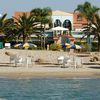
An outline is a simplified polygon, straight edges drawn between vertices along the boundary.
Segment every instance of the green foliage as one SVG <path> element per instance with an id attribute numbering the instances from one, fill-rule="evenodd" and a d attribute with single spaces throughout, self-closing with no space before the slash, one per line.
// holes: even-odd
<path id="1" fill-rule="evenodd" d="M 93 42 L 92 45 L 92 51 L 97 51 L 98 49 L 98 43 L 97 42 Z"/>
<path id="2" fill-rule="evenodd" d="M 100 9 L 100 8 L 96 7 L 91 5 L 91 3 L 86 1 L 84 4 L 79 4 L 75 10 L 76 11 L 82 12 L 80 13 L 90 22 L 94 22 L 94 16 Z"/>
<path id="3" fill-rule="evenodd" d="M 3 40 L 1 41 L 7 42 L 13 39 L 14 38 L 13 34 L 15 31 L 14 32 L 15 29 L 14 24 L 14 20 L 11 18 L 8 19 L 6 18 L 7 14 L 5 14 L 1 17 L 0 18 L 0 33 L 4 35 Z"/>
<path id="4" fill-rule="evenodd" d="M 39 22 L 40 27 L 40 31 L 44 31 L 44 27 L 45 29 L 46 27 L 45 28 L 46 24 L 49 24 L 50 28 L 52 25 L 51 26 L 52 21 L 51 17 L 52 13 L 52 10 L 50 8 L 46 7 L 47 8 L 41 8 L 43 9 L 39 8 L 32 9 L 31 13 L 35 18 L 35 20 L 38 24 Z"/>
<path id="5" fill-rule="evenodd" d="M 44 50 L 44 48 L 40 46 L 39 47 L 38 45 L 37 50 Z"/>
<path id="6" fill-rule="evenodd" d="M 33 35 L 33 30 L 35 30 L 35 26 L 37 25 L 35 21 L 35 19 L 31 14 L 29 15 L 26 13 L 22 13 L 24 14 L 18 17 L 20 18 L 17 18 L 13 17 L 18 21 L 16 22 L 15 23 L 17 27 L 17 34 L 16 34 L 18 38 L 22 36 L 23 38 L 23 43 L 24 43 L 28 42 L 28 38 L 29 38 L 32 33 Z"/>
<path id="7" fill-rule="evenodd" d="M 80 45 L 82 44 L 81 41 L 76 41 L 75 44 Z"/>
<path id="8" fill-rule="evenodd" d="M 55 50 L 60 50 L 61 48 L 62 47 L 58 44 L 55 43 L 50 45 L 50 50 L 57 51 Z"/>
<path id="9" fill-rule="evenodd" d="M 81 42 L 81 44 L 83 48 L 84 51 L 97 51 L 98 49 L 98 43 L 96 42 L 92 42 L 92 44 L 90 48 L 89 45 L 85 42 Z M 91 50 L 88 49 L 92 48 L 91 49 Z"/>
<path id="10" fill-rule="evenodd" d="M 27 49 L 32 50 L 37 50 L 37 47 L 30 47 Z"/>
<path id="11" fill-rule="evenodd" d="M 76 9 L 75 10 L 75 11 L 79 11 L 87 20 L 88 22 L 87 26 L 83 27 L 85 30 L 84 29 L 84 34 L 88 36 L 89 38 L 91 34 L 95 36 L 95 39 L 97 36 L 98 42 L 98 51 L 100 51 L 100 16 L 98 12 L 100 11 L 100 8 L 96 7 L 97 6 L 92 6 L 91 3 L 90 3 L 86 1 L 84 4 L 82 4 L 78 5 Z"/>

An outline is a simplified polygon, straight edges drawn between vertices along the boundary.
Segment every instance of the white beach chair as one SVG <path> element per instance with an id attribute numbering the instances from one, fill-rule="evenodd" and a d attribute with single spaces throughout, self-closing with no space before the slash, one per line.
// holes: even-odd
<path id="1" fill-rule="evenodd" d="M 59 58 L 57 59 L 59 64 L 63 64 L 64 56 L 59 56 L 61 57 L 57 57 Z"/>
<path id="2" fill-rule="evenodd" d="M 79 68 L 82 67 L 82 58 L 78 57 L 75 57 L 75 68 Z"/>
<path id="3" fill-rule="evenodd" d="M 70 67 L 70 66 L 72 63 L 71 59 L 68 57 L 67 57 L 62 56 L 58 57 L 57 61 L 58 59 L 58 64 L 59 64 L 61 68 Z"/>
<path id="4" fill-rule="evenodd" d="M 70 67 L 75 66 L 74 60 L 69 57 L 65 57 L 67 58 L 64 58 L 63 65 L 62 67 L 67 68 L 65 67 Z"/>
<path id="5" fill-rule="evenodd" d="M 57 59 L 58 63 L 60 66 L 61 67 L 64 63 L 64 56 L 59 56 Z"/>
<path id="6" fill-rule="evenodd" d="M 28 68 L 31 64 L 32 66 L 32 57 L 31 56 L 27 56 L 26 59 L 26 63 Z"/>
<path id="7" fill-rule="evenodd" d="M 64 66 L 67 67 L 65 66 L 70 67 L 71 67 L 75 69 L 78 68 L 82 67 L 82 58 L 74 56 L 70 56 L 69 59 L 68 58 Z"/>
<path id="8" fill-rule="evenodd" d="M 14 64 L 16 68 L 18 64 L 24 64 L 25 60 L 26 59 L 24 59 L 20 56 L 15 55 L 13 56 L 14 55 L 10 56 L 10 63 Z"/>

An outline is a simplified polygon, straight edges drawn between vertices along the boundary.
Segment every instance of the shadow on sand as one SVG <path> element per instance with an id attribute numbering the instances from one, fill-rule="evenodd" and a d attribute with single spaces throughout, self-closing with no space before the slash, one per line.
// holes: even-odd
<path id="1" fill-rule="evenodd" d="M 100 69 L 100 66 L 89 66 L 88 68 L 96 69 Z"/>

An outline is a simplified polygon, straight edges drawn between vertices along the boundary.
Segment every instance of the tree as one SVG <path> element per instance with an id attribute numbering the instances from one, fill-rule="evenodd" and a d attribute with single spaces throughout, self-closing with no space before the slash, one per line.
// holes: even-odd
<path id="1" fill-rule="evenodd" d="M 51 18 L 52 12 L 53 11 L 49 8 L 47 7 L 42 9 L 40 8 L 36 8 L 32 10 L 31 9 L 31 14 L 35 17 L 35 21 L 39 24 L 41 29 L 43 30 L 46 24 L 49 24 L 50 28 L 52 25 L 51 26 L 52 22 Z"/>
<path id="2" fill-rule="evenodd" d="M 95 34 L 95 39 L 97 36 L 98 42 L 98 51 L 100 51 L 100 17 L 97 13 L 95 16 L 95 21 L 92 25 L 92 33 Z"/>
<path id="3" fill-rule="evenodd" d="M 17 32 L 17 27 L 14 22 L 14 19 L 12 18 L 7 19 L 8 21 L 7 26 L 5 30 L 5 40 L 7 41 L 11 41 L 16 39 L 15 35 Z"/>
<path id="4" fill-rule="evenodd" d="M 31 13 L 35 17 L 35 21 L 37 22 L 39 27 L 38 27 L 38 30 L 40 30 L 41 36 L 42 37 L 42 35 L 44 36 L 44 48 L 45 48 L 45 29 L 47 28 L 46 25 L 49 25 L 49 27 L 48 27 L 49 28 L 49 27 L 52 27 L 52 19 L 51 20 L 52 10 L 49 8 L 47 7 L 42 9 L 41 8 L 36 8 L 31 11 Z M 41 47 L 42 47 L 42 40 L 41 40 Z M 42 38 L 41 38 L 42 39 Z"/>
<path id="5" fill-rule="evenodd" d="M 96 38 L 97 34 L 100 34 L 98 33 L 97 28 L 94 29 L 93 24 L 95 23 L 96 25 L 98 23 L 96 18 L 96 15 L 98 15 L 98 12 L 100 10 L 100 8 L 96 7 L 96 6 L 92 6 L 91 3 L 88 2 L 85 2 L 83 5 L 81 4 L 77 6 L 77 8 L 75 9 L 75 11 L 79 11 L 87 19 L 88 23 L 86 27 L 82 27 L 86 29 L 83 31 L 85 33 L 85 35 L 87 35 L 87 40 L 89 40 L 91 34 L 94 34 Z M 99 43 L 99 37 L 98 37 L 98 43 Z M 98 46 L 100 46 L 98 45 Z M 97 27 L 97 26 L 96 26 Z M 89 43 L 88 43 L 89 44 Z"/>
<path id="6" fill-rule="evenodd" d="M 92 24 L 95 20 L 95 14 L 97 14 L 100 9 L 100 8 L 96 7 L 97 6 L 92 6 L 91 3 L 87 2 L 86 2 L 82 5 L 83 4 L 79 4 L 75 10 L 74 9 L 74 13 L 76 11 L 78 11 L 87 19 L 88 23 L 88 24 Z"/>
<path id="7" fill-rule="evenodd" d="M 14 28 L 15 30 L 14 23 L 14 22 L 12 18 L 7 19 L 7 17 L 6 19 L 7 14 L 4 14 L 4 15 L 0 17 L 0 34 L 6 35 L 4 36 L 6 37 L 2 40 L 6 41 L 10 41 L 8 40 L 13 38 Z"/>
<path id="8" fill-rule="evenodd" d="M 17 27 L 17 34 L 15 34 L 19 37 L 18 38 L 22 36 L 23 38 L 23 43 L 27 43 L 28 41 L 28 37 L 29 39 L 30 35 L 34 33 L 35 25 L 38 25 L 35 23 L 35 19 L 30 13 L 29 15 L 26 13 L 22 13 L 24 14 L 18 17 L 20 18 L 14 18 L 18 21 L 16 22 L 15 23 Z"/>
<path id="9" fill-rule="evenodd" d="M 4 31 L 6 27 L 5 28 L 6 24 L 5 21 L 6 23 L 6 18 L 7 14 L 4 14 L 4 15 L 0 17 L 0 33 L 4 33 L 6 31 Z"/>
<path id="10" fill-rule="evenodd" d="M 85 36 L 90 37 L 90 35 L 94 35 L 94 39 L 97 38 L 98 40 L 98 51 L 100 51 L 100 17 L 97 13 L 95 16 L 95 22 L 85 27 L 83 27 L 84 30 L 83 31 L 85 35 Z M 84 36 L 83 37 L 84 39 Z"/>

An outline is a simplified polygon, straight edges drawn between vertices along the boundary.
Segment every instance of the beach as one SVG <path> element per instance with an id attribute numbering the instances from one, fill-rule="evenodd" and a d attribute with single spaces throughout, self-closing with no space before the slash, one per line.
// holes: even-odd
<path id="1" fill-rule="evenodd" d="M 100 78 L 100 69 L 96 69 L 84 68 L 72 69 L 74 68 L 58 68 L 53 66 L 53 67 L 49 65 L 48 66 L 50 67 L 44 66 L 37 66 L 30 68 L 16 67 L 18 68 L 10 67 L 6 68 L 8 67 L 1 67 L 0 70 L 0 77 L 4 77 L 17 78 L 30 78 L 39 77 L 46 78 L 50 77 L 54 78 L 52 77 L 59 78 L 87 78 L 85 77 L 89 78 L 87 77 L 93 78 L 91 77 L 96 78 Z"/>
<path id="2" fill-rule="evenodd" d="M 87 77 L 94 78 L 100 78 L 100 65 L 85 65 L 81 67 L 77 68 L 71 67 L 61 68 L 61 66 L 60 65 L 52 64 L 55 63 L 57 63 L 56 58 L 57 60 L 57 57 L 61 55 L 66 55 L 67 57 L 67 53 L 65 52 L 63 52 L 45 51 L 42 52 L 40 51 L 30 51 L 26 50 L 28 51 L 20 50 L 2 50 L 0 54 L 1 58 L 0 59 L 1 64 L 0 67 L 0 77 L 18 78 L 32 78 L 37 77 L 46 78 L 50 77 L 54 78 L 52 77 L 61 78 L 89 78 Z M 50 56 L 51 61 L 54 62 L 51 64 L 36 64 L 34 63 L 30 66 L 20 66 L 16 67 L 9 65 L 10 66 L 3 65 L 2 67 L 2 63 L 8 63 L 9 61 L 9 57 L 4 54 L 5 51 L 9 51 L 13 52 L 18 53 L 21 55 L 22 55 L 27 52 L 27 54 L 33 55 L 31 54 L 33 54 L 35 60 L 39 57 L 37 56 L 41 57 L 39 58 L 44 57 L 44 59 L 47 54 L 48 56 L 48 52 L 49 52 L 49 56 L 46 57 L 48 60 Z M 50 55 L 50 54 L 52 54 L 52 58 Z M 40 52 L 42 53 L 41 54 L 40 56 Z M 37 54 L 36 52 L 37 52 L 39 53 Z M 36 58 L 35 56 L 36 54 Z M 86 61 L 86 58 L 85 59 Z"/>

